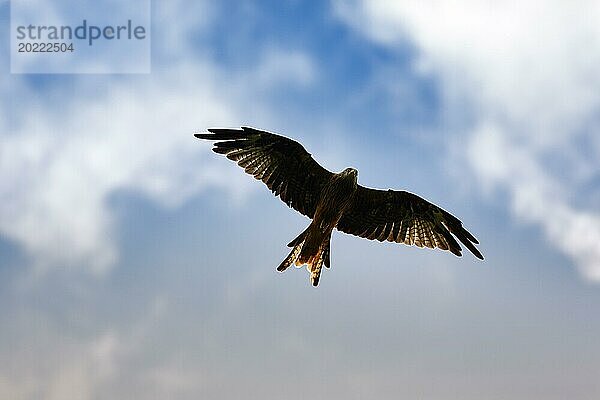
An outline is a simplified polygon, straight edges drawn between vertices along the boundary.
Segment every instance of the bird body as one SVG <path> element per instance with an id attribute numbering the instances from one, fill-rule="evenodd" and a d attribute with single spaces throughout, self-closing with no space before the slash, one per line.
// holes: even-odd
<path id="1" fill-rule="evenodd" d="M 311 276 L 311 282 L 314 286 L 318 285 L 322 264 L 329 268 L 329 252 L 331 235 L 333 230 L 344 213 L 351 205 L 357 189 L 357 170 L 348 168 L 342 172 L 332 175 L 329 181 L 324 187 L 318 202 L 313 220 L 307 229 L 297 239 L 290 254 L 276 270 L 282 272 L 293 263 L 299 266 L 306 264 Z"/>
<path id="2" fill-rule="evenodd" d="M 311 282 L 314 286 L 318 285 L 323 265 L 330 268 L 330 241 L 333 229 L 372 240 L 397 242 L 420 247 L 439 248 L 460 256 L 462 250 L 455 237 L 478 258 L 484 258 L 474 245 L 479 243 L 462 225 L 461 221 L 446 211 L 414 194 L 404 191 L 371 189 L 357 184 L 358 171 L 350 167 L 339 173 L 331 173 L 317 163 L 300 143 L 285 137 L 245 126 L 242 129 L 209 129 L 207 133 L 194 134 L 197 138 L 217 141 L 212 150 L 238 163 L 247 173 L 264 182 L 271 191 L 282 199 L 286 204 L 312 219 L 310 225 L 287 245 L 293 248 L 276 270 L 283 272 L 292 264 L 298 266 L 307 265 Z"/>

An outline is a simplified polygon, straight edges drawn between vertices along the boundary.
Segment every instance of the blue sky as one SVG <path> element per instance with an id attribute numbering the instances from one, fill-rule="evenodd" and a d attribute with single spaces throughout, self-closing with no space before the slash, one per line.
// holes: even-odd
<path id="1" fill-rule="evenodd" d="M 0 1 L 0 94 L 0 386 L 0 397 L 17 399 L 194 398 L 283 398 L 564 399 L 595 399 L 599 396 L 600 276 L 600 72 L 600 31 L 595 22 L 600 13 L 597 2 L 457 2 L 453 7 L 436 2 L 337 1 L 327 2 L 278 1 L 218 2 L 180 0 L 152 4 L 152 71 L 149 75 L 97 74 L 30 75 L 9 73 L 9 3 Z M 285 245 L 309 223 L 230 162 L 214 153 L 191 135 L 210 126 L 255 126 L 296 138 L 329 170 L 357 167 L 361 185 L 405 189 L 421 195 L 457 215 L 479 240 L 486 260 L 369 241 L 335 232 L 332 242 L 332 268 L 325 271 L 318 289 L 310 287 L 306 271 L 293 269 L 279 275 L 274 269 L 288 252 Z"/>

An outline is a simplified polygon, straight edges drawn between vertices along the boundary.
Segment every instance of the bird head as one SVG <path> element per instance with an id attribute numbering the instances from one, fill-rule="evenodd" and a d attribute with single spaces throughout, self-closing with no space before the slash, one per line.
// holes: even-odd
<path id="1" fill-rule="evenodd" d="M 347 168 L 341 173 L 348 176 L 352 176 L 354 179 L 356 181 L 358 177 L 358 171 L 354 168 Z"/>

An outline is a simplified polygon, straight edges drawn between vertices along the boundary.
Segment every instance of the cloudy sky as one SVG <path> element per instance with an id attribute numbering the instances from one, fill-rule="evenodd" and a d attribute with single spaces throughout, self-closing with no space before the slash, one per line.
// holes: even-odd
<path id="1" fill-rule="evenodd" d="M 343 399 L 380 398 L 457 399 L 597 399 L 600 395 L 600 24 L 598 1 L 433 1 L 336 0 L 327 2 L 277 1 L 153 1 L 150 74 L 10 74 L 10 5 L 0 0 L 0 350 L 0 398 L 21 399 Z M 236 167 L 191 135 L 208 127 L 252 125 L 299 139 L 321 164 L 334 171 L 356 166 L 361 185 L 414 191 L 457 215 L 479 239 L 486 261 L 397 245 L 375 243 L 337 233 L 332 238 L 332 268 L 324 272 L 317 290 L 311 287 L 305 270 L 274 271 L 287 252 L 285 245 L 309 223 Z M 100 19 L 111 19 L 103 7 L 92 11 Z M 48 6 L 47 12 L 65 12 Z"/>

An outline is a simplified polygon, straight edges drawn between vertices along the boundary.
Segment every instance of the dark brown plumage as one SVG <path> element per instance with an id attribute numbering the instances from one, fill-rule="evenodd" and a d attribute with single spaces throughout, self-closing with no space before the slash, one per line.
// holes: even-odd
<path id="1" fill-rule="evenodd" d="M 306 264 L 311 276 L 311 281 L 314 286 L 318 285 L 322 266 L 330 267 L 330 237 L 333 229 L 372 240 L 387 241 L 451 251 L 454 255 L 461 256 L 462 250 L 458 240 L 478 258 L 484 258 L 474 245 L 479 243 L 462 225 L 461 221 L 444 210 L 416 195 L 403 191 L 370 189 L 357 184 L 357 171 L 351 167 L 337 174 L 332 173 L 320 166 L 304 148 L 301 144 L 286 137 L 247 127 L 240 129 L 209 129 L 207 133 L 194 134 L 197 138 L 217 141 L 212 150 L 238 163 L 245 171 L 266 184 L 269 189 L 289 206 L 312 219 L 311 225 L 288 245 L 293 249 L 276 270 L 282 272 L 294 263 L 298 266 Z"/>

